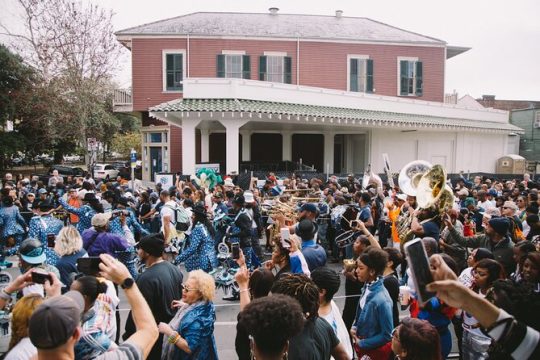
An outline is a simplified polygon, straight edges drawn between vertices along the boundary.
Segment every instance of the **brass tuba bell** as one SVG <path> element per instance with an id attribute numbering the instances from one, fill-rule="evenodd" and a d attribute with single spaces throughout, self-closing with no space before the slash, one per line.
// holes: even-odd
<path id="1" fill-rule="evenodd" d="M 364 173 L 364 175 L 362 179 L 362 187 L 365 191 L 369 185 L 374 185 L 376 186 L 378 191 L 382 191 L 383 187 L 383 183 L 381 178 L 371 170 L 371 165 L 369 164 Z"/>
<path id="2" fill-rule="evenodd" d="M 398 181 L 399 187 L 403 193 L 409 196 L 416 196 L 417 192 L 416 188 L 419 182 L 423 175 L 427 172 L 433 167 L 431 163 L 423 160 L 415 160 L 405 165 L 401 170 L 398 177 Z"/>
<path id="3" fill-rule="evenodd" d="M 421 177 L 416 187 L 417 195 L 417 202 L 420 208 L 430 208 L 434 207 L 438 209 L 440 213 L 444 212 L 452 207 L 454 200 L 453 192 L 449 185 L 446 184 L 447 176 L 445 169 L 440 165 L 435 165 Z"/>

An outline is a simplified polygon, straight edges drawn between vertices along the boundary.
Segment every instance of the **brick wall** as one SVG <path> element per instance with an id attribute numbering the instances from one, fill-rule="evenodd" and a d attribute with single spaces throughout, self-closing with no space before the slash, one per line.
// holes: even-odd
<path id="1" fill-rule="evenodd" d="M 369 55 L 374 63 L 374 87 L 378 95 L 398 96 L 398 57 L 416 57 L 423 62 L 424 90 L 421 99 L 431 101 L 444 101 L 444 49 L 435 47 L 380 45 L 346 44 L 319 42 L 304 42 L 300 41 L 300 84 L 342 90 L 347 90 L 347 54 Z M 163 92 L 162 49 L 187 49 L 186 39 L 146 39 L 133 39 L 132 48 L 132 65 L 134 111 L 143 111 L 160 103 L 180 98 L 181 94 Z M 223 50 L 241 50 L 251 57 L 251 79 L 258 80 L 259 57 L 266 51 L 274 51 L 285 52 L 292 57 L 292 84 L 296 83 L 296 70 L 298 63 L 296 56 L 296 41 L 270 41 L 211 39 L 190 39 L 189 77 L 216 77 L 216 56 Z"/>

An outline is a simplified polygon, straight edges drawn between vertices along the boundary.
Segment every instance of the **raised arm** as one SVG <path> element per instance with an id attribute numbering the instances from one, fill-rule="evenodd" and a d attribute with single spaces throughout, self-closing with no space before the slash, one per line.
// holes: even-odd
<path id="1" fill-rule="evenodd" d="M 143 352 L 143 358 L 147 358 L 159 334 L 154 317 L 145 299 L 135 283 L 129 288 L 124 289 L 125 294 L 132 311 L 132 317 L 137 331 L 126 340 L 126 341 L 141 348 Z M 117 284 L 123 284 L 125 279 L 131 278 L 129 271 L 123 264 L 107 254 L 102 254 L 100 257 L 102 261 L 100 264 L 100 269 L 103 276 Z"/>

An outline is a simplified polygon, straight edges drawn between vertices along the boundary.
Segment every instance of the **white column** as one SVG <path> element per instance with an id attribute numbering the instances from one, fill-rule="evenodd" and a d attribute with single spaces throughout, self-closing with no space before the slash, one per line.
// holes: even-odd
<path id="1" fill-rule="evenodd" d="M 201 162 L 209 162 L 209 137 L 210 131 L 207 129 L 202 129 L 200 130 L 201 134 L 201 141 L 200 145 L 201 149 Z"/>
<path id="2" fill-rule="evenodd" d="M 282 132 L 282 160 L 285 161 L 292 161 L 292 133 L 290 132 L 284 132 L 286 131 Z"/>
<path id="3" fill-rule="evenodd" d="M 331 175 L 334 171 L 334 139 L 335 133 L 331 132 L 324 132 L 324 162 L 323 166 L 324 166 L 323 172 L 325 173 L 328 171 Z"/>
<path id="4" fill-rule="evenodd" d="M 242 154 L 241 161 L 250 161 L 251 159 L 251 136 L 252 132 L 248 130 L 241 130 L 240 133 L 242 136 Z"/>
<path id="5" fill-rule="evenodd" d="M 220 121 L 222 125 L 226 128 L 226 173 L 229 174 L 235 173 L 239 173 L 239 128 L 249 121 L 245 120 L 234 120 L 224 120 Z"/>
<path id="6" fill-rule="evenodd" d="M 182 171 L 183 175 L 188 175 L 195 174 L 196 155 L 195 134 L 195 129 L 202 119 L 188 119 L 184 118 L 182 121 Z"/>

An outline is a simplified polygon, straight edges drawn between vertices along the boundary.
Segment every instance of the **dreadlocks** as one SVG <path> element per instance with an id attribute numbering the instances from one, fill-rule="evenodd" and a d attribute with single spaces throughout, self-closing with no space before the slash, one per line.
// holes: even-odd
<path id="1" fill-rule="evenodd" d="M 319 300 L 319 290 L 313 281 L 305 275 L 301 274 L 286 274 L 274 283 L 271 290 L 273 294 L 282 294 L 290 296 L 296 299 L 302 307 L 304 313 L 308 319 L 314 318 L 318 316 Z"/>

